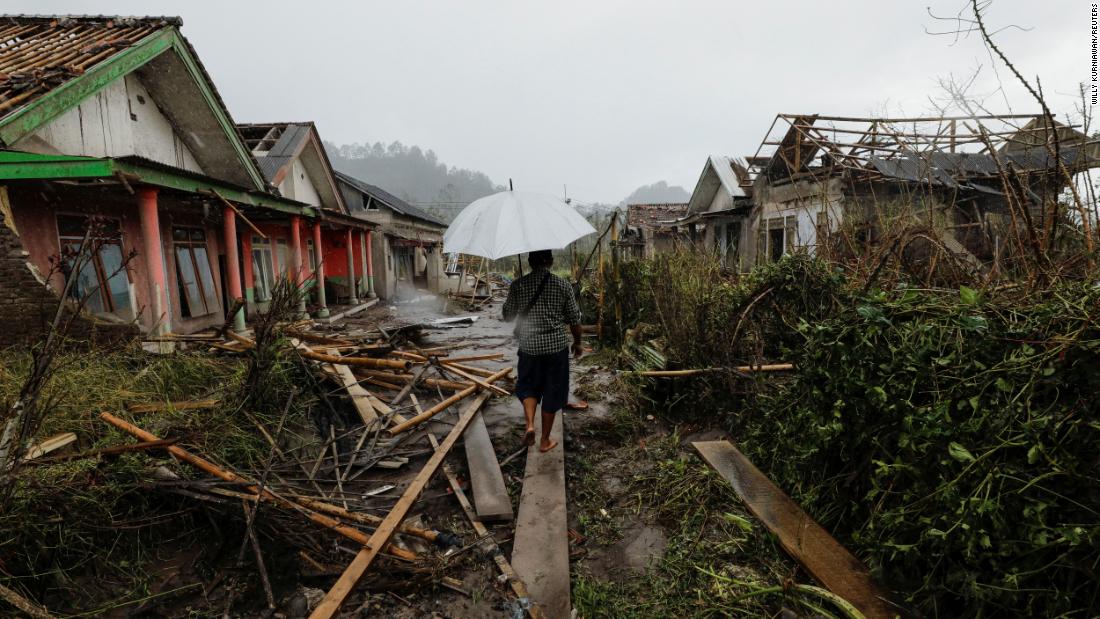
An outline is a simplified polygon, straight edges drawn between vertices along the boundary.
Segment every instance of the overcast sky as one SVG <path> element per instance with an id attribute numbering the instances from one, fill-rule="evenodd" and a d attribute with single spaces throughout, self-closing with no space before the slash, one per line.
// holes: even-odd
<path id="1" fill-rule="evenodd" d="M 193 43 L 237 122 L 315 120 L 324 139 L 338 143 L 397 140 L 433 149 L 446 164 L 483 171 L 498 183 L 558 194 L 566 184 L 571 197 L 583 202 L 618 202 L 637 186 L 663 180 L 692 189 L 708 154 L 753 154 L 776 113 L 922 114 L 931 110 L 927 97 L 939 94 L 938 77 L 965 76 L 982 66 L 977 92 L 987 95 L 996 88 L 994 64 L 976 36 L 963 39 L 930 36 L 924 31 L 952 29 L 927 14 L 956 15 L 965 0 L 712 2 L 612 0 L 523 2 L 262 0 L 115 1 L 3 0 L 5 13 L 181 15 L 184 35 Z M 1089 2 L 1078 0 L 995 0 L 986 15 L 990 26 L 1022 25 L 997 34 L 997 41 L 1028 78 L 1038 74 L 1056 113 L 1074 112 L 1078 83 L 1090 79 Z M 998 64 L 1014 112 L 1037 110 Z M 995 111 L 1007 111 L 1003 95 L 986 101 Z"/>

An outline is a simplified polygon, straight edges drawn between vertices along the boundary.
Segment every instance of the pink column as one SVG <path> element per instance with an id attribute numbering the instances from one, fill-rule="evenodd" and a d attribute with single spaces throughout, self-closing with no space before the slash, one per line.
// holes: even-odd
<path id="1" fill-rule="evenodd" d="M 348 274 L 348 281 L 350 293 L 350 305 L 358 305 L 357 283 L 355 277 L 355 268 L 353 230 L 350 227 L 346 229 L 346 243 Z"/>
<path id="2" fill-rule="evenodd" d="M 158 190 L 154 187 L 140 187 L 137 192 L 138 196 L 143 248 L 150 287 L 150 301 L 152 324 L 156 332 L 162 334 L 171 331 L 171 325 L 168 301 L 164 259 L 161 239 L 157 198 Z"/>
<path id="3" fill-rule="evenodd" d="M 368 298 L 376 298 L 375 283 L 374 284 L 373 265 L 372 240 L 373 231 L 368 230 L 366 234 L 366 271 L 368 286 Z"/>
<path id="4" fill-rule="evenodd" d="M 241 282 L 241 273 L 238 249 L 238 240 L 236 226 L 236 211 L 227 205 L 223 210 L 224 242 L 226 257 L 227 282 L 226 282 L 231 304 L 244 299 Z M 242 308 L 233 315 L 234 329 L 237 333 L 245 330 L 244 309 Z M 227 312 L 232 308 L 226 308 Z"/>
<path id="5" fill-rule="evenodd" d="M 286 266 L 288 277 L 293 285 L 299 287 L 298 294 L 298 313 L 304 316 L 306 313 L 306 306 L 305 297 L 300 287 L 302 283 L 302 263 L 301 218 L 297 215 L 292 215 L 290 223 L 290 264 Z"/>
<path id="6" fill-rule="evenodd" d="M 324 278 L 324 268 L 321 227 L 320 221 L 315 221 L 312 229 L 316 266 L 314 272 L 315 286 L 317 287 L 319 308 L 317 312 L 317 317 L 329 317 L 329 312 L 327 306 Z"/>

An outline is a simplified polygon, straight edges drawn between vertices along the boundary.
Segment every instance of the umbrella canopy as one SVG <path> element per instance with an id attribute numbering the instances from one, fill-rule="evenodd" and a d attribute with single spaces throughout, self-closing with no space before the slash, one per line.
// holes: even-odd
<path id="1" fill-rule="evenodd" d="M 463 209 L 444 233 L 444 252 L 469 254 L 493 259 L 545 249 L 560 249 L 579 238 L 595 232 L 594 228 L 571 206 L 559 198 L 544 194 L 515 191 L 505 191 L 476 200 Z"/>

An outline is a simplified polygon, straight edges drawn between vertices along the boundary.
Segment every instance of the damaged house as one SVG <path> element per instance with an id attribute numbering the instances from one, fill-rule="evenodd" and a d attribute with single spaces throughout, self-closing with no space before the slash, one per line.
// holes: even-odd
<path id="1" fill-rule="evenodd" d="M 785 114 L 777 116 L 757 152 L 743 166 L 710 158 L 681 226 L 703 226 L 705 243 L 743 270 L 801 249 L 813 253 L 830 238 L 836 241 L 830 248 L 843 253 L 859 253 L 861 245 L 880 241 L 896 223 L 920 226 L 925 235 L 960 260 L 980 269 L 997 268 L 1009 249 L 1008 226 L 1014 216 L 1032 219 L 1041 229 L 1055 224 L 1044 215 L 1069 186 L 1067 176 L 1098 165 L 1096 145 L 1074 127 L 1056 123 L 1054 132 L 1042 115 L 1015 115 L 929 118 L 862 118 Z M 736 192 L 720 182 L 723 171 L 738 181 Z M 1004 180 L 1014 189 L 1006 196 Z"/>
<path id="2" fill-rule="evenodd" d="M 445 273 L 442 253 L 443 237 L 447 224 L 432 214 L 414 206 L 376 186 L 338 171 L 336 177 L 350 214 L 378 227 L 381 235 L 372 249 L 372 259 L 378 266 L 374 276 L 374 287 L 379 297 L 389 300 L 399 295 L 412 295 L 418 287 L 437 294 L 446 286 L 447 277 Z"/>
<path id="3" fill-rule="evenodd" d="M 370 252 L 372 223 L 350 215 L 317 129 L 313 122 L 241 124 L 237 127 L 269 183 L 283 196 L 317 208 L 320 216 L 304 233 L 307 271 L 319 275 L 306 282 L 324 281 L 326 286 L 312 289 L 319 316 L 328 316 L 327 302 L 355 305 L 361 301 L 375 297 Z M 273 221 L 257 224 L 268 239 L 253 234 L 244 238 L 245 252 L 254 256 L 251 283 L 246 289 L 255 291 L 248 299 L 251 308 L 258 298 L 261 302 L 270 294 L 270 282 L 277 276 L 285 276 L 289 267 L 287 257 L 292 235 L 285 225 Z"/>
<path id="4" fill-rule="evenodd" d="M 339 192 L 277 191 L 238 131 L 201 62 L 179 30 L 182 22 L 172 18 L 43 17 L 0 17 L 0 243 L 2 247 L 0 313 L 11 339 L 27 339 L 40 331 L 66 282 L 76 277 L 69 294 L 86 299 L 86 312 L 97 324 L 139 329 L 147 333 L 191 333 L 225 323 L 229 312 L 237 330 L 245 329 L 244 311 L 231 311 L 246 299 L 251 311 L 260 311 L 274 277 L 281 274 L 300 284 L 313 274 L 305 255 L 308 238 L 316 240 L 322 227 L 344 230 L 344 238 L 374 226 L 339 212 Z M 90 235 L 95 237 L 95 255 L 74 263 L 72 253 Z M 319 244 L 313 262 L 318 271 L 324 262 Z M 306 156 L 301 169 L 314 173 Z"/>
<path id="5" fill-rule="evenodd" d="M 709 156 L 687 205 L 686 213 L 677 223 L 677 227 L 682 231 L 699 247 L 714 251 L 729 268 L 741 268 L 745 266 L 742 260 L 750 231 L 745 219 L 751 208 L 749 197 L 751 189 L 747 182 L 747 170 L 743 164 L 727 156 Z"/>
<path id="6" fill-rule="evenodd" d="M 631 256 L 637 258 L 650 258 L 659 253 L 669 252 L 676 248 L 682 237 L 674 225 L 687 214 L 688 203 L 646 203 L 646 204 L 627 204 L 627 220 L 626 229 L 622 238 L 619 242 L 619 246 L 629 251 Z"/>

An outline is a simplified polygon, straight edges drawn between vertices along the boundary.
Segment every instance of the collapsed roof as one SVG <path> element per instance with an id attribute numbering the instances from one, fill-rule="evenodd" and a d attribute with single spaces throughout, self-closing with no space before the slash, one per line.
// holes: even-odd
<path id="1" fill-rule="evenodd" d="M 1100 144 L 1073 127 L 1055 121 L 1052 127 L 1043 115 L 997 115 L 923 118 L 858 118 L 830 116 L 779 114 L 755 155 L 747 159 L 749 172 L 742 181 L 742 186 L 750 186 L 761 176 L 774 183 L 804 179 L 820 179 L 847 174 L 866 180 L 885 179 L 926 183 L 953 188 L 962 187 L 979 188 L 968 182 L 995 179 L 1004 170 L 1049 173 L 1060 173 L 1055 161 L 1060 160 L 1071 173 L 1100 165 Z"/>

